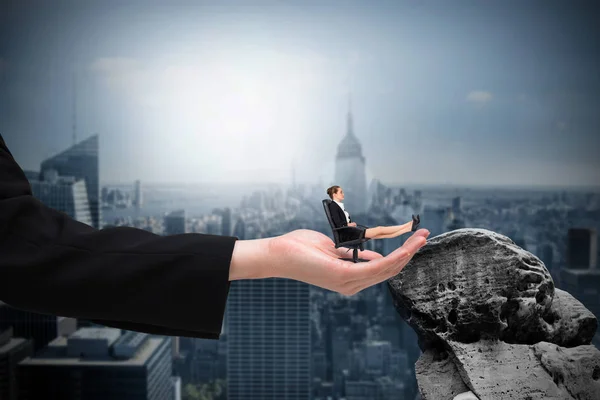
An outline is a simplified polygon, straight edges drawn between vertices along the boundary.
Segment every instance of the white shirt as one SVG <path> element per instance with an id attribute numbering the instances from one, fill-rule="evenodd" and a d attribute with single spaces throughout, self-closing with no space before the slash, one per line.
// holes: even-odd
<path id="1" fill-rule="evenodd" d="M 335 200 L 334 200 L 342 209 L 344 212 L 346 216 L 347 222 L 350 223 L 349 213 L 345 210 L 343 202 L 339 202 Z"/>

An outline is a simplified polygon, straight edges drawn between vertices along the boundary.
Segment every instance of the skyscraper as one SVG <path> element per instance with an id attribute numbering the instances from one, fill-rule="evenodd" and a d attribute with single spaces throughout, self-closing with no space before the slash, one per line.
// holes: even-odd
<path id="1" fill-rule="evenodd" d="M 121 329 L 109 328 L 82 328 L 67 338 L 59 337 L 49 344 L 40 355 L 23 360 L 19 365 L 19 399 L 25 400 L 52 397 L 66 400 L 73 399 L 128 399 L 137 398 L 161 400 L 173 398 L 174 389 L 171 379 L 172 366 L 171 353 L 171 341 L 170 337 L 152 336 L 144 333 L 132 332 L 121 333 Z"/>
<path id="2" fill-rule="evenodd" d="M 136 180 L 134 186 L 134 205 L 135 207 L 140 208 L 141 207 L 143 202 L 142 195 L 141 181 L 140 180 Z"/>
<path id="3" fill-rule="evenodd" d="M 164 217 L 165 233 L 166 235 L 170 235 L 181 234 L 186 233 L 186 229 L 185 210 L 176 210 L 168 214 Z"/>
<path id="4" fill-rule="evenodd" d="M 239 238 L 239 239 L 244 240 L 246 236 L 246 228 L 244 220 L 240 217 L 239 216 L 234 227 L 233 236 L 235 236 Z"/>
<path id="5" fill-rule="evenodd" d="M 567 245 L 567 267 L 560 270 L 560 288 L 570 293 L 577 299 L 596 316 L 600 316 L 600 269 L 598 269 L 596 264 L 597 242 L 597 237 L 595 229 L 569 229 Z M 600 325 L 598 325 L 597 334 L 600 334 Z"/>
<path id="6" fill-rule="evenodd" d="M 462 212 L 461 201 L 461 197 L 459 196 L 452 198 L 452 210 L 454 214 L 458 217 L 460 217 Z"/>
<path id="7" fill-rule="evenodd" d="M 230 236 L 232 232 L 232 214 L 231 209 L 228 207 L 223 210 L 222 217 L 222 221 L 221 234 L 225 236 Z"/>
<path id="8" fill-rule="evenodd" d="M 5 400 L 17 400 L 18 396 L 17 370 L 19 362 L 25 358 L 33 355 L 33 341 L 25 339 L 13 337 L 13 332 L 12 328 L 5 329 L 0 325 L 0 399 Z"/>
<path id="9" fill-rule="evenodd" d="M 43 181 L 30 180 L 33 196 L 49 207 L 62 212 L 68 215 L 72 218 L 78 221 L 92 226 L 93 222 L 87 193 L 86 182 L 82 179 L 77 180 L 73 177 L 59 177 L 55 169 L 46 169 L 43 174 Z"/>
<path id="10" fill-rule="evenodd" d="M 338 185 L 343 188 L 345 195 L 344 203 L 346 208 L 351 214 L 366 213 L 367 209 L 367 185 L 366 178 L 365 159 L 362 153 L 362 147 L 354 133 L 351 105 L 350 103 L 347 118 L 347 133 L 338 146 L 336 158 L 335 173 L 335 181 L 334 185 Z"/>
<path id="11" fill-rule="evenodd" d="M 595 229 L 577 228 L 573 228 L 568 230 L 567 255 L 567 267 L 570 269 L 587 269 L 596 267 L 597 249 L 597 233 Z"/>
<path id="12" fill-rule="evenodd" d="M 98 135 L 94 135 L 85 140 L 78 143 L 66 150 L 46 160 L 41 163 L 41 173 L 48 169 L 56 170 L 59 175 L 64 176 L 71 176 L 76 178 L 85 180 L 86 190 L 91 212 L 92 226 L 98 229 L 101 228 L 101 221 L 99 177 L 99 142 Z"/>
<path id="13" fill-rule="evenodd" d="M 277 278 L 258 280 L 239 280 L 232 283 L 227 306 L 228 347 L 227 364 L 228 399 L 232 400 L 247 399 L 300 399 L 307 400 L 311 398 L 311 333 L 309 285 L 299 281 Z"/>
<path id="14" fill-rule="evenodd" d="M 88 197 L 85 180 L 76 178 L 72 176 L 60 176 L 56 169 L 48 167 L 40 173 L 29 172 L 28 176 L 33 196 L 45 205 L 68 215 L 75 220 L 89 225 L 93 224 Z M 13 327 L 13 334 L 15 338 L 31 339 L 33 343 L 33 351 L 36 352 L 46 346 L 49 342 L 57 337 L 59 329 L 59 320 L 68 324 L 76 324 L 73 319 L 38 313 L 19 309 L 0 303 L 0 326 Z"/>
<path id="15" fill-rule="evenodd" d="M 0 326 L 13 328 L 13 337 L 33 340 L 33 350 L 36 352 L 45 346 L 51 341 L 57 337 L 58 327 L 58 317 L 54 315 L 41 314 L 15 308 L 4 303 L 0 302 Z"/>

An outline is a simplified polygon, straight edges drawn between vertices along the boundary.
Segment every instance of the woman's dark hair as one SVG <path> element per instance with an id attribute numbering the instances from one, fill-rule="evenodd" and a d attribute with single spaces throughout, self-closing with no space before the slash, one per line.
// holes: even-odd
<path id="1" fill-rule="evenodd" d="M 333 200 L 333 194 L 337 193 L 340 186 L 334 185 L 336 186 L 331 186 L 331 187 L 327 189 L 327 193 L 332 200 Z"/>

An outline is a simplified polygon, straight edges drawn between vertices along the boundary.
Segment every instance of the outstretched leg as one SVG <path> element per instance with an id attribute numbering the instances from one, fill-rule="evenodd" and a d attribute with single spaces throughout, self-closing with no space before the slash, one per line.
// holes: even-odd
<path id="1" fill-rule="evenodd" d="M 411 231 L 412 225 L 412 221 L 405 224 L 393 226 L 385 227 L 380 226 L 372 228 L 367 228 L 365 232 L 365 237 L 371 239 L 391 238 L 396 237 L 404 233 Z"/>

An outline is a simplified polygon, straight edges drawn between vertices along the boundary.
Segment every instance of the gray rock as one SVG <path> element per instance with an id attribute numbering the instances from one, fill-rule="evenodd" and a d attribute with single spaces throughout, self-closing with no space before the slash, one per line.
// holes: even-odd
<path id="1" fill-rule="evenodd" d="M 545 341 L 557 344 L 561 346 L 568 347 L 590 344 L 593 337 L 596 332 L 598 323 L 596 318 L 581 302 L 576 299 L 569 293 L 560 289 L 556 288 L 550 311 L 542 317 L 547 324 L 543 326 Z"/>
<path id="2" fill-rule="evenodd" d="M 453 361 L 448 357 L 447 353 L 440 354 L 431 349 L 426 351 L 420 356 L 415 365 L 416 376 L 419 389 L 423 399 L 429 399 L 452 400 L 457 395 L 469 391 L 469 389 L 463 381 Z"/>
<path id="3" fill-rule="evenodd" d="M 534 354 L 538 359 L 540 363 L 553 379 L 555 383 L 560 387 L 564 387 L 569 393 L 573 399 L 589 400 L 596 400 L 600 399 L 600 352 L 594 345 L 584 345 L 571 348 L 566 348 L 545 342 L 541 342 L 532 346 Z"/>
<path id="4" fill-rule="evenodd" d="M 423 354 L 416 364 L 416 372 L 421 394 L 424 400 L 450 399 L 469 390 L 480 399 L 600 399 L 600 363 L 597 349 L 590 345 L 598 324 L 596 317 L 569 293 L 556 288 L 547 269 L 537 257 L 519 247 L 507 237 L 485 229 L 459 229 L 430 239 L 399 274 L 387 282 L 397 311 L 417 333 Z"/>
<path id="5" fill-rule="evenodd" d="M 550 375 L 546 371 L 537 358 L 531 345 L 510 344 L 496 340 L 482 340 L 475 343 L 468 344 L 451 341 L 447 342 L 452 350 L 450 354 L 463 380 L 473 393 L 483 400 L 492 399 L 502 400 L 507 399 L 526 399 L 535 400 L 550 399 L 563 400 L 572 398 L 565 388 L 557 386 Z M 434 396 L 427 400 L 437 399 Z"/>
<path id="6" fill-rule="evenodd" d="M 508 237 L 485 229 L 466 228 L 449 232 L 432 238 L 411 260 L 397 276 L 387 281 L 396 309 L 418 334 L 421 348 L 436 347 L 441 350 L 443 341 L 450 340 L 466 343 L 475 342 L 481 339 L 499 339 L 509 343 L 533 344 L 542 341 L 556 341 L 562 345 L 589 344 L 597 327 L 597 319 L 571 296 L 562 296 L 553 309 L 555 289 L 550 273 L 537 257 L 514 244 Z M 573 323 L 564 324 L 563 315 L 577 313 L 569 307 L 578 308 L 581 317 Z"/>
<path id="7" fill-rule="evenodd" d="M 473 392 L 469 391 L 462 393 L 454 397 L 453 400 L 479 400 L 479 399 Z"/>

